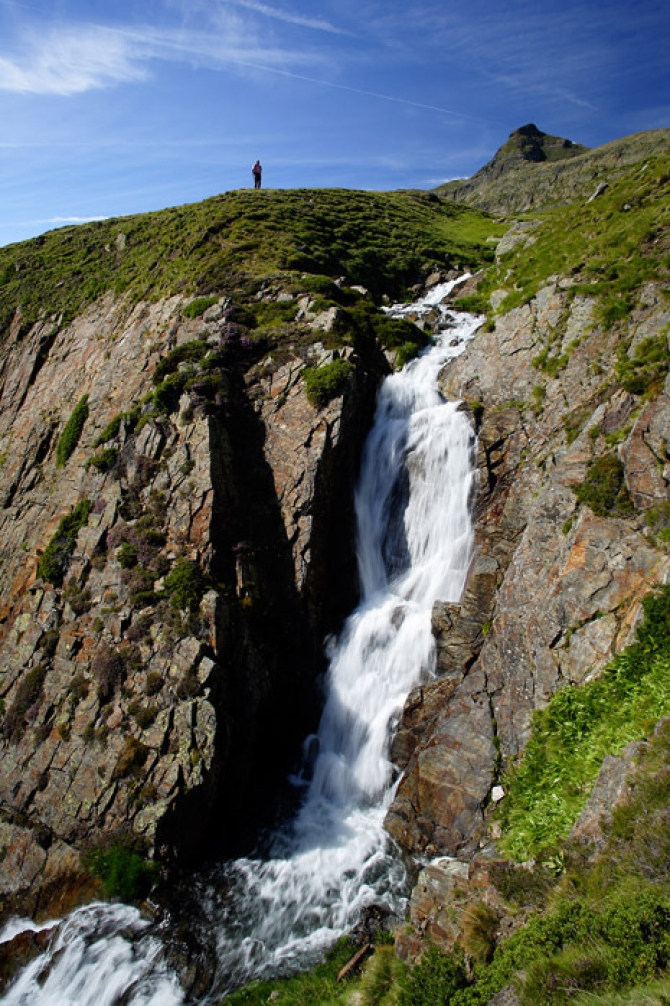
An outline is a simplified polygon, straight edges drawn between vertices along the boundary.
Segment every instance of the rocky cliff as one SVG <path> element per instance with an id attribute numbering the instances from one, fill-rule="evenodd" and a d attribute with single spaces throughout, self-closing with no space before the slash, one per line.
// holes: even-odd
<path id="1" fill-rule="evenodd" d="M 596 358 L 614 360 L 619 346 L 628 345 L 631 353 L 643 338 L 667 338 L 670 310 L 656 284 L 647 285 L 625 328 L 606 332 L 593 323 L 594 302 L 569 295 L 569 284 L 554 279 L 526 305 L 501 317 L 491 332 L 483 332 L 444 375 L 444 393 L 473 402 L 478 419 L 481 483 L 477 507 L 476 556 L 462 605 L 438 606 L 434 611 L 439 680 L 410 696 L 396 744 L 406 770 L 388 820 L 389 829 L 405 847 L 432 855 L 472 853 L 485 838 L 485 813 L 498 772 L 525 749 L 533 710 L 544 705 L 559 687 L 592 678 L 630 639 L 642 596 L 669 575 L 670 565 L 664 548 L 650 539 L 645 513 L 668 502 L 670 473 L 664 443 L 670 417 L 669 387 L 647 404 L 619 387 L 603 391 L 603 372 L 591 365 Z M 634 505 L 625 517 L 599 515 L 575 497 L 574 487 L 582 484 L 593 460 L 608 452 L 607 439 L 615 433 L 620 442 L 612 455 L 621 459 L 623 477 Z M 560 324 L 566 345 L 578 334 L 584 339 L 559 374 L 544 385 L 541 405 L 532 405 L 539 374 L 532 363 Z"/>
<path id="2" fill-rule="evenodd" d="M 272 802 L 272 790 L 316 716 L 315 682 L 323 660 L 320 643 L 355 597 L 350 506 L 362 437 L 368 424 L 378 376 L 355 357 L 344 387 L 321 409 L 309 404 L 300 374 L 306 363 L 326 364 L 334 353 L 323 348 L 318 327 L 302 349 L 275 364 L 267 355 L 259 366 L 231 319 L 234 307 L 222 297 L 193 319 L 183 296 L 138 305 L 107 295 L 65 327 L 48 318 L 22 332 L 18 313 L 5 343 L 0 380 L 2 624 L 3 768 L 1 783 L 4 905 L 7 910 L 26 894 L 24 909 L 39 907 L 68 872 L 78 872 L 78 851 L 103 840 L 129 839 L 165 858 L 202 856 L 210 848 L 240 848 Z M 206 372 L 193 358 L 216 360 Z M 173 396 L 164 408 L 161 392 Z"/>
<path id="3" fill-rule="evenodd" d="M 670 307 L 667 294 L 667 157 L 638 167 L 623 180 L 611 179 L 612 195 L 573 203 L 569 217 L 581 235 L 568 253 L 559 222 L 510 230 L 498 247 L 498 267 L 480 285 L 489 318 L 472 344 L 442 375 L 443 393 L 463 400 L 479 430 L 480 483 L 476 509 L 476 552 L 462 604 L 434 607 L 433 620 L 438 647 L 438 679 L 409 696 L 393 750 L 404 772 L 386 826 L 403 847 L 433 860 L 422 874 L 412 900 L 413 935 L 399 937 L 401 951 L 415 955 L 425 937 L 448 949 L 464 938 L 468 907 L 483 900 L 497 922 L 508 912 L 489 876 L 501 830 L 497 804 L 505 798 L 505 776 L 522 757 L 531 733 L 534 711 L 545 708 L 556 691 L 590 682 L 632 641 L 641 617 L 641 600 L 670 579 L 666 529 L 670 508 L 670 470 L 667 437 L 670 421 Z M 592 239 L 599 228 L 612 225 L 612 209 L 618 218 L 649 213 L 641 232 L 653 231 L 651 244 L 641 239 L 613 252 L 613 276 L 631 269 L 624 307 L 612 308 L 621 294 L 595 279 Z M 598 820 L 622 796 L 631 761 L 624 759 L 613 788 L 607 762 L 575 836 L 600 835 Z M 559 258 L 572 266 L 561 275 L 543 255 L 548 240 Z M 533 281 L 520 296 L 526 265 L 534 271 Z M 580 230 L 585 213 L 589 217 L 588 236 Z M 658 720 L 665 707 L 653 702 Z"/>
<path id="4" fill-rule="evenodd" d="M 352 500 L 362 443 L 373 416 L 376 386 L 395 360 L 415 354 L 428 336 L 409 322 L 389 320 L 378 308 L 383 296 L 397 297 L 437 268 L 481 264 L 492 257 L 488 237 L 503 230 L 481 213 L 454 207 L 427 193 L 368 194 L 324 192 L 230 193 L 190 207 L 59 231 L 0 251 L 0 717 L 3 769 L 0 785 L 1 910 L 57 913 L 82 893 L 81 856 L 102 847 L 131 849 L 165 863 L 187 863 L 244 849 L 275 810 L 284 781 L 319 714 L 319 678 L 324 669 L 324 643 L 358 599 Z"/>

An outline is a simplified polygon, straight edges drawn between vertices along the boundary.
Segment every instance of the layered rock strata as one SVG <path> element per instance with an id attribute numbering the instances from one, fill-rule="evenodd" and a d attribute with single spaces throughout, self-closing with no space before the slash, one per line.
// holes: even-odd
<path id="1" fill-rule="evenodd" d="M 245 820 L 251 832 L 316 715 L 315 679 L 323 665 L 321 641 L 355 597 L 351 502 L 361 443 L 371 417 L 377 376 L 356 365 L 343 395 L 319 411 L 308 403 L 300 373 L 306 362 L 326 362 L 333 357 L 305 324 L 299 350 L 284 352 L 284 363 L 256 357 L 231 323 L 231 304 L 223 297 L 200 317 L 190 318 L 181 297 L 134 305 L 108 295 L 67 326 L 46 318 L 26 331 L 17 313 L 0 361 L 0 694 L 3 703 L 0 844 L 3 860 L 1 898 L 4 910 L 58 911 L 76 896 L 69 879 L 80 872 L 78 852 L 95 842 L 131 839 L 149 854 L 181 859 L 243 845 Z M 220 363 L 205 374 L 189 358 L 193 345 Z M 160 361 L 171 376 L 163 383 L 152 378 Z M 86 416 L 79 434 L 71 434 L 74 414 Z"/>
<path id="2" fill-rule="evenodd" d="M 643 339 L 666 337 L 670 314 L 660 290 L 649 283 L 624 327 L 602 330 L 589 298 L 570 295 L 570 282 L 554 279 L 528 304 L 499 318 L 492 331 L 482 331 L 442 376 L 445 395 L 464 399 L 479 424 L 480 489 L 476 507 L 475 559 L 462 604 L 434 607 L 438 678 L 414 692 L 407 700 L 393 754 L 404 773 L 387 818 L 387 828 L 403 847 L 421 855 L 470 857 L 489 841 L 487 811 L 500 769 L 524 751 L 534 710 L 543 707 L 558 688 L 593 678 L 631 639 L 642 597 L 670 574 L 668 553 L 650 536 L 644 515 L 670 499 L 670 470 L 665 436 L 670 424 L 670 383 L 649 403 L 608 383 L 619 346 L 631 357 Z M 609 453 L 619 458 L 632 506 L 623 517 L 600 516 L 578 502 L 573 489 L 585 479 L 592 459 Z M 539 362 L 548 345 L 562 362 L 551 377 L 543 371 Z"/>

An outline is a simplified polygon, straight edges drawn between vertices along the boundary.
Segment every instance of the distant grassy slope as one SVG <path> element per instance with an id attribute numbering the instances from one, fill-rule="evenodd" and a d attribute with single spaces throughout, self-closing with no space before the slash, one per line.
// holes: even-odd
<path id="1" fill-rule="evenodd" d="M 497 269 L 490 271 L 482 291 L 506 287 L 510 292 L 499 308 L 500 314 L 527 302 L 551 276 L 568 276 L 574 279 L 573 293 L 587 293 L 600 301 L 600 320 L 607 324 L 626 316 L 643 284 L 652 279 L 666 283 L 670 281 L 670 153 L 650 157 L 624 171 L 602 194 L 592 201 L 580 201 L 570 206 L 537 214 L 538 225 L 527 231 L 527 237 L 501 256 Z"/>
<path id="2" fill-rule="evenodd" d="M 547 159 L 541 160 L 523 156 L 523 143 L 515 134 L 501 147 L 492 160 L 469 179 L 450 182 L 435 190 L 442 196 L 494 213 L 512 214 L 570 203 L 577 199 L 588 198 L 602 181 L 613 182 L 633 164 L 652 156 L 670 150 L 670 128 L 635 134 L 591 150 L 575 144 L 562 148 L 559 138 L 547 137 L 543 147 Z"/>
<path id="3" fill-rule="evenodd" d="M 434 194 L 417 192 L 374 193 L 340 190 L 235 191 L 198 203 L 151 213 L 55 230 L 39 238 L 0 249 L 0 331 L 4 329 L 19 306 L 27 323 L 45 314 L 64 314 L 68 319 L 105 291 L 126 292 L 136 299 L 151 299 L 175 293 L 200 294 L 229 291 L 245 280 L 260 279 L 283 271 L 345 276 L 350 284 L 363 283 L 377 298 L 384 292 L 394 297 L 434 268 L 455 265 L 476 267 L 493 257 L 486 238 L 503 230 L 480 212 L 439 200 Z"/>

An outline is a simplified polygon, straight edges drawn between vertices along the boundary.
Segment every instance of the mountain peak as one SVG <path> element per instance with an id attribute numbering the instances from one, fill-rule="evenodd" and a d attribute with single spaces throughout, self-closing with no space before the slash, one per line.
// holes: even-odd
<path id="1" fill-rule="evenodd" d="M 548 161 L 563 160 L 577 155 L 586 152 L 588 148 L 565 138 L 550 135 L 542 131 L 532 122 L 513 131 L 506 142 L 495 154 L 491 164 L 505 167 L 508 163 L 520 160 L 538 163 Z"/>

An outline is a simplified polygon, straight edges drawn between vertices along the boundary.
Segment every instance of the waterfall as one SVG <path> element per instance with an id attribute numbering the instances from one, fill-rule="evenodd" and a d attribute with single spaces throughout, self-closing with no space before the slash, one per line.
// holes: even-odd
<path id="1" fill-rule="evenodd" d="M 295 782 L 304 792 L 298 815 L 274 835 L 264 856 L 229 862 L 199 887 L 198 897 L 208 928 L 216 934 L 219 990 L 258 976 L 284 974 L 310 963 L 356 921 L 362 908 L 375 903 L 401 914 L 406 890 L 404 867 L 382 826 L 397 783 L 389 755 L 390 736 L 409 690 L 433 674 L 434 642 L 431 630 L 431 608 L 436 600 L 457 601 L 462 593 L 471 556 L 470 503 L 474 485 L 474 435 L 466 416 L 442 397 L 437 387 L 439 371 L 473 336 L 481 320 L 438 307 L 453 284 L 442 284 L 412 309 L 440 311 L 443 325 L 433 346 L 385 381 L 379 393 L 375 420 L 364 450 L 356 500 L 361 601 L 331 648 L 325 704 L 318 733 L 307 740 L 305 769 Z M 156 937 L 142 934 L 143 923 L 136 911 L 125 906 L 91 906 L 73 914 L 59 931 L 57 964 L 49 966 L 45 955 L 27 967 L 2 1001 L 7 1006 L 104 1006 L 121 1001 L 138 1006 L 171 1006 L 183 1001 L 180 990 L 162 962 Z M 128 942 L 128 929 L 135 929 L 139 942 Z M 112 991 L 100 992 L 106 974 Z M 407 309 L 398 305 L 389 312 L 402 315 Z"/>

